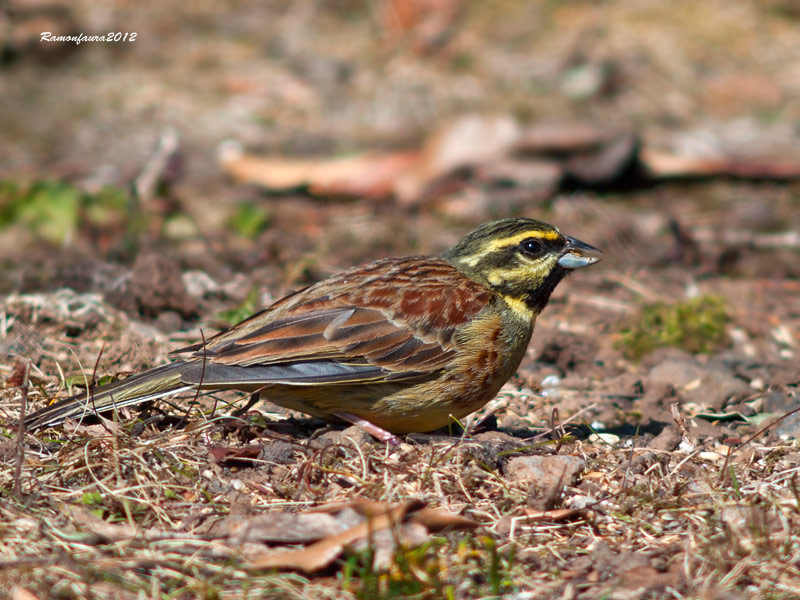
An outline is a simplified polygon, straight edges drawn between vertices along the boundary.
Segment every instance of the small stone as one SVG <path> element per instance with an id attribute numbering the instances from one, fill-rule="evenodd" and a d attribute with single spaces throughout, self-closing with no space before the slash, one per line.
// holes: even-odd
<path id="1" fill-rule="evenodd" d="M 588 437 L 588 441 L 596 443 L 602 443 L 614 446 L 620 442 L 620 438 L 618 435 L 609 433 L 593 433 Z"/>
<path id="2" fill-rule="evenodd" d="M 648 444 L 648 448 L 666 452 L 671 452 L 675 450 L 682 440 L 682 436 L 676 426 L 668 425 Z"/>
<path id="3" fill-rule="evenodd" d="M 566 503 L 567 507 L 573 509 L 577 510 L 581 510 L 586 508 L 597 504 L 597 500 L 589 496 L 583 495 L 575 495 L 568 499 Z"/>
<path id="4" fill-rule="evenodd" d="M 724 457 L 720 454 L 710 451 L 703 451 L 698 454 L 700 459 L 715 462 L 723 459 Z"/>
<path id="5" fill-rule="evenodd" d="M 534 480 L 543 483 L 550 482 L 554 487 L 559 481 L 564 485 L 573 485 L 579 474 L 585 467 L 585 461 L 577 457 L 565 455 L 552 455 L 548 456 L 532 456 L 516 457 L 510 460 L 506 466 L 505 471 L 506 476 L 515 481 Z"/>
<path id="6" fill-rule="evenodd" d="M 513 435 L 517 439 L 523 437 L 528 437 L 534 435 L 532 423 L 529 421 L 512 412 L 507 412 L 499 416 L 498 423 L 498 428 Z"/>
<path id="7" fill-rule="evenodd" d="M 783 413 L 797 408 L 797 400 L 792 397 L 788 392 L 784 390 L 777 389 L 769 392 L 763 397 L 762 406 L 763 412 L 770 413 Z"/>
<path id="8" fill-rule="evenodd" d="M 183 328 L 183 321 L 181 317 L 177 312 L 170 310 L 171 311 L 166 311 L 159 314 L 154 324 L 156 328 L 165 333 L 177 331 Z"/>
<path id="9" fill-rule="evenodd" d="M 587 62 L 568 69 L 563 75 L 560 86 L 562 94 L 572 99 L 585 100 L 600 95 L 610 84 L 612 72 L 611 65 L 605 62 Z"/>
<path id="10" fill-rule="evenodd" d="M 509 447 L 517 447 L 523 445 L 518 438 L 501 431 L 487 431 L 476 435 L 472 438 L 476 441 L 481 443 L 490 442 L 496 444 L 494 445 Z"/>
<path id="11" fill-rule="evenodd" d="M 786 440 L 789 439 L 800 439 L 800 413 L 795 413 L 779 422 L 774 431 L 774 433 L 782 439 Z M 796 399 L 794 403 L 798 403 Z"/>
<path id="12" fill-rule="evenodd" d="M 207 492 L 211 494 L 219 494 L 224 493 L 231 487 L 224 483 L 219 479 L 211 479 L 206 487 Z"/>
<path id="13" fill-rule="evenodd" d="M 645 390 L 654 387 L 669 385 L 674 386 L 688 402 L 693 402 L 710 409 L 719 410 L 731 399 L 738 400 L 747 396 L 751 393 L 752 389 L 746 382 L 734 376 L 727 370 L 718 365 L 703 365 L 695 360 L 668 359 L 652 368 L 645 381 Z"/>
<path id="14" fill-rule="evenodd" d="M 289 443 L 281 441 L 274 441 L 263 446 L 259 454 L 259 460 L 273 464 L 292 464 L 297 462 L 294 453 L 294 446 Z"/>
<path id="15" fill-rule="evenodd" d="M 376 442 L 370 433 L 358 426 L 354 425 L 340 431 L 330 431 L 323 434 L 318 438 L 319 441 L 326 440 L 341 445 L 348 445 L 352 447 L 353 441 L 360 447 Z"/>
<path id="16" fill-rule="evenodd" d="M 502 460 L 501 453 L 518 448 L 524 444 L 518 439 L 505 433 L 497 431 L 493 431 L 478 434 L 462 445 L 462 452 L 476 461 L 483 467 L 494 470 L 500 467 Z"/>

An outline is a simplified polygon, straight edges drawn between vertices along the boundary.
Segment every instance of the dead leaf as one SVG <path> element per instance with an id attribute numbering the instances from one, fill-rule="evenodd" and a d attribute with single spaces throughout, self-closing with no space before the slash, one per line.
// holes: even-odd
<path id="1" fill-rule="evenodd" d="M 537 123 L 523 130 L 519 139 L 514 145 L 514 154 L 557 154 L 562 155 L 583 152 L 598 148 L 611 140 L 617 135 L 615 132 L 592 125 L 576 123 Z"/>
<path id="2" fill-rule="evenodd" d="M 394 189 L 397 199 L 405 205 L 417 203 L 424 198 L 427 190 L 435 181 L 464 167 L 473 167 L 499 159 L 507 154 L 519 137 L 519 126 L 512 117 L 505 115 L 466 115 L 442 126 L 425 142 L 420 159 L 412 170 L 397 180 Z"/>
<path id="3" fill-rule="evenodd" d="M 681 156 L 647 148 L 643 148 L 640 155 L 640 159 L 650 176 L 660 178 L 687 178 L 721 176 L 726 176 L 742 178 L 773 179 L 779 180 L 800 178 L 800 162 L 781 160 L 738 160 L 723 158 L 702 158 Z"/>
<path id="4" fill-rule="evenodd" d="M 87 508 L 80 506 L 65 506 L 64 510 L 74 522 L 88 533 L 97 537 L 96 541 L 84 543 L 94 543 L 117 542 L 136 538 L 150 541 L 164 539 L 187 538 L 186 534 L 152 528 L 145 528 L 133 527 L 126 523 L 111 523 L 95 516 Z"/>
<path id="5" fill-rule="evenodd" d="M 437 129 L 425 142 L 420 151 L 376 153 L 362 154 L 344 158 L 320 159 L 299 159 L 279 157 L 259 157 L 242 153 L 238 148 L 228 147 L 222 150 L 220 160 L 222 166 L 236 181 L 258 184 L 275 191 L 306 189 L 313 195 L 325 197 L 338 196 L 374 198 L 384 198 L 394 194 L 402 203 L 411 204 L 421 201 L 443 178 L 464 167 L 472 167 L 498 159 L 508 153 L 519 136 L 519 127 L 514 119 L 505 115 L 465 115 Z"/>
<path id="6" fill-rule="evenodd" d="M 341 511 L 336 516 L 325 513 L 293 513 L 274 511 L 254 516 L 240 517 L 229 517 L 214 524 L 207 535 L 213 539 L 226 538 L 231 545 L 236 546 L 249 542 L 283 543 L 311 543 L 340 533 L 354 526 L 362 520 L 360 515 L 350 509 Z"/>
<path id="7" fill-rule="evenodd" d="M 19 586 L 15 586 L 11 593 L 11 600 L 38 600 L 38 597 L 28 590 Z"/>
<path id="8" fill-rule="evenodd" d="M 5 386 L 10 388 L 15 387 L 22 387 L 25 382 L 25 377 L 27 369 L 27 364 L 22 361 L 16 361 L 11 372 L 5 381 Z"/>
<path id="9" fill-rule="evenodd" d="M 397 527 L 380 530 L 369 536 L 359 539 L 349 546 L 353 551 L 362 552 L 370 548 L 373 552 L 372 561 L 374 570 L 387 570 L 392 566 L 397 546 L 412 547 L 419 546 L 427 541 L 429 537 L 429 530 L 419 523 L 407 522 Z"/>
<path id="10" fill-rule="evenodd" d="M 224 153 L 220 161 L 223 168 L 238 182 L 258 184 L 272 191 L 287 191 L 306 188 L 312 195 L 323 197 L 338 196 L 349 197 L 384 198 L 392 194 L 396 180 L 403 174 L 407 173 L 419 159 L 419 152 L 396 152 L 392 153 L 369 153 L 340 158 L 300 159 L 277 157 L 262 157 L 240 153 Z"/>
<path id="11" fill-rule="evenodd" d="M 478 522 L 470 519 L 435 509 L 429 508 L 422 508 L 413 513 L 408 520 L 411 522 L 421 524 L 428 530 L 435 533 L 448 528 L 457 529 L 474 529 L 480 526 Z"/>
<path id="12" fill-rule="evenodd" d="M 282 568 L 293 569 L 311 573 L 325 567 L 339 555 L 346 546 L 373 533 L 399 524 L 409 508 L 409 504 L 403 504 L 376 516 L 368 517 L 365 521 L 347 530 L 299 550 L 281 551 L 261 554 L 252 558 L 249 567 L 255 569 Z"/>
<path id="13" fill-rule="evenodd" d="M 502 184 L 511 184 L 516 187 L 543 190 L 554 193 L 563 175 L 563 167 L 559 161 L 550 159 L 532 159 L 504 158 L 476 167 L 476 178 L 489 183 Z"/>
<path id="14" fill-rule="evenodd" d="M 307 513 L 333 513 L 347 509 L 351 509 L 363 516 L 373 517 L 387 512 L 394 506 L 392 503 L 382 502 L 360 498 L 351 501 L 332 503 L 311 508 L 305 511 Z M 420 501 L 409 501 L 409 506 L 410 510 L 416 510 L 425 505 Z"/>
<path id="15" fill-rule="evenodd" d="M 119 426 L 116 422 L 96 414 L 90 410 L 85 415 L 89 417 L 100 419 L 102 423 L 87 425 L 83 425 L 81 419 L 69 419 L 64 423 L 63 428 L 65 432 L 86 438 L 103 438 L 119 434 L 120 432 Z"/>
<path id="16" fill-rule="evenodd" d="M 586 509 L 557 509 L 545 511 L 536 511 L 525 508 L 524 511 L 526 514 L 526 520 L 530 522 L 549 521 L 561 521 L 579 514 Z"/>
<path id="17" fill-rule="evenodd" d="M 258 458 L 263 450 L 263 446 L 259 444 L 253 444 L 243 447 L 219 446 L 211 446 L 207 449 L 215 461 L 222 464 L 237 461 L 251 461 Z"/>
<path id="18" fill-rule="evenodd" d="M 368 545 L 376 550 L 376 565 L 387 565 L 398 543 L 416 545 L 426 541 L 431 532 L 437 532 L 446 528 L 471 529 L 480 526 L 477 522 L 441 511 L 427 508 L 420 501 L 412 500 L 400 505 L 394 505 L 366 500 L 323 506 L 296 516 L 327 517 L 330 512 L 343 512 L 359 513 L 367 518 L 360 522 L 302 549 L 261 553 L 252 557 L 249 566 L 254 569 L 277 568 L 295 569 L 310 573 L 323 568 L 336 558 L 347 547 L 362 548 Z"/>

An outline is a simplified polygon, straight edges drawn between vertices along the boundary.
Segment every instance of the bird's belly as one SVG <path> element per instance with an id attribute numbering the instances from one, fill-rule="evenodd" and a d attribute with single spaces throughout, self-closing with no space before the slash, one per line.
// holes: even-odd
<path id="1" fill-rule="evenodd" d="M 478 341 L 460 349 L 458 360 L 446 368 L 423 379 L 377 383 L 344 384 L 320 386 L 277 386 L 269 388 L 262 393 L 266 399 L 278 405 L 328 420 L 337 420 L 334 413 L 345 412 L 362 418 L 381 428 L 393 433 L 426 432 L 445 426 L 454 418 L 460 419 L 479 409 L 495 396 L 504 383 L 514 374 L 526 350 L 530 334 L 524 331 L 521 338 L 504 343 L 483 344 Z"/>
<path id="2" fill-rule="evenodd" d="M 498 382 L 490 387 L 478 388 L 458 379 L 421 382 L 413 385 L 375 384 L 369 391 L 357 386 L 327 386 L 315 389 L 303 387 L 271 389 L 262 393 L 264 398 L 278 405 L 328 420 L 336 420 L 335 412 L 345 412 L 362 418 L 381 428 L 393 433 L 425 432 L 440 428 L 451 422 L 451 416 L 460 419 L 475 411 L 495 396 L 504 381 Z"/>

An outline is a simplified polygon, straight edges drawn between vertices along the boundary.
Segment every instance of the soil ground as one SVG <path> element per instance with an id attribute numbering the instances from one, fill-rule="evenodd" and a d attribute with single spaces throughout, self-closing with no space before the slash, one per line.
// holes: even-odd
<path id="1" fill-rule="evenodd" d="M 278 193 L 233 181 L 216 160 L 222 143 L 233 139 L 254 154 L 315 159 L 417 148 L 440 126 L 463 114 L 503 115 L 526 127 L 544 123 L 568 130 L 574 122 L 637 135 L 642 145 L 687 157 L 725 157 L 765 164 L 800 164 L 800 9 L 796 2 L 480 2 L 448 0 L 157 3 L 19 0 L 0 6 L 2 57 L 0 65 L 0 375 L 0 595 L 16 598 L 376 597 L 463 598 L 792 598 L 800 596 L 800 555 L 798 489 L 800 419 L 779 417 L 800 406 L 800 183 L 796 179 L 695 177 L 599 186 L 566 186 L 530 193 L 513 177 L 503 185 L 486 185 L 475 169 L 458 174 L 458 183 L 411 205 L 389 197 L 348 199 L 295 189 Z M 536 217 L 604 250 L 604 261 L 563 281 L 540 320 L 520 371 L 485 409 L 465 423 L 466 431 L 410 436 L 391 449 L 352 429 L 323 432 L 321 424 L 264 404 L 238 421 L 226 420 L 233 394 L 121 412 L 116 423 L 69 426 L 16 440 L 25 364 L 30 364 L 27 398 L 33 409 L 89 378 L 120 377 L 167 361 L 169 352 L 201 339 L 292 290 L 354 265 L 386 256 L 440 253 L 480 222 L 511 214 Z M 401 504 L 411 498 L 476 522 L 440 532 L 430 524 L 413 543 L 350 543 L 320 570 L 250 568 L 248 561 L 274 541 L 235 545 L 232 520 L 362 500 Z M 631 355 L 631 335 L 654 303 L 670 306 L 711 295 L 724 306 L 721 341 L 705 349 L 677 344 Z M 133 43 L 43 43 L 40 32 L 138 32 Z M 129 194 L 172 131 L 179 144 L 148 194 Z"/>

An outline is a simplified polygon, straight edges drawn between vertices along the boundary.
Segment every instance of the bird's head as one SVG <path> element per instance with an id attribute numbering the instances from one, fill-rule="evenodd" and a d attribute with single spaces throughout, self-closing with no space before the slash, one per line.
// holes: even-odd
<path id="1" fill-rule="evenodd" d="M 520 312 L 531 311 L 533 316 L 539 313 L 547 303 L 553 290 L 569 271 L 590 265 L 600 260 L 601 251 L 572 237 L 563 235 L 558 229 L 548 224 L 528 218 L 507 218 L 483 224 L 467 235 L 455 246 L 444 253 L 442 257 L 465 275 L 495 291 Z"/>

